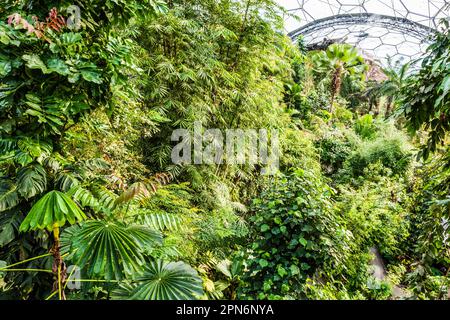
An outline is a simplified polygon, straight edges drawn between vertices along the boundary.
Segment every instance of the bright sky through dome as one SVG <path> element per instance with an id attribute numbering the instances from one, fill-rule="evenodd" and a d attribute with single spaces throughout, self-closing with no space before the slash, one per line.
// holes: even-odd
<path id="1" fill-rule="evenodd" d="M 446 6 L 450 0 L 277 0 L 277 2 L 302 20 L 299 21 L 291 17 L 285 17 L 285 27 L 287 32 L 293 31 L 307 24 L 316 20 L 337 15 L 351 13 L 368 13 L 405 18 L 434 29 L 441 18 L 449 17 L 449 12 Z M 346 42 L 350 43 L 358 47 L 368 54 L 382 60 L 389 56 L 400 58 L 418 58 L 425 49 L 427 45 L 420 40 L 398 30 L 392 30 L 380 27 L 357 24 L 351 24 L 346 27 L 326 28 L 310 35 L 304 40 L 308 43 L 318 42 L 325 38 L 333 39 L 346 38 Z M 365 39 L 358 36 L 363 33 L 370 34 Z"/>

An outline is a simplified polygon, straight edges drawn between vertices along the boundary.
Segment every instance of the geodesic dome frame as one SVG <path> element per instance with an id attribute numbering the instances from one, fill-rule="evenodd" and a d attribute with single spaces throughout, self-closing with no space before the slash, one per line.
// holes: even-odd
<path id="1" fill-rule="evenodd" d="M 364 55 L 374 60 L 384 63 L 389 56 L 395 61 L 405 62 L 419 58 L 429 45 L 430 35 L 438 31 L 440 19 L 449 17 L 450 0 L 279 0 L 280 4 L 286 8 L 289 14 L 285 19 L 288 33 L 294 41 L 301 37 L 306 45 L 310 48 L 319 48 L 333 42 L 343 42 L 351 44 L 359 48 Z M 295 17 L 301 18 L 299 22 Z"/>

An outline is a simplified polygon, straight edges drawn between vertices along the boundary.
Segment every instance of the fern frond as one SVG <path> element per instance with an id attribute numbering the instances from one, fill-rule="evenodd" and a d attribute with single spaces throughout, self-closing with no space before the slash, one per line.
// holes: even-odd
<path id="1" fill-rule="evenodd" d="M 146 225 L 152 228 L 162 231 L 166 230 L 175 231 L 179 229 L 183 220 L 178 216 L 174 214 L 164 213 L 152 213 L 145 215 L 144 220 Z"/>
<path id="2" fill-rule="evenodd" d="M 91 190 L 93 194 L 98 200 L 99 204 L 105 209 L 109 210 L 113 210 L 116 206 L 115 201 L 116 203 L 117 197 L 118 198 L 116 194 L 109 190 L 101 186 L 94 186 Z"/>
<path id="3" fill-rule="evenodd" d="M 95 210 L 96 210 L 100 207 L 100 203 L 90 191 L 78 185 L 73 187 L 66 193 L 70 196 L 76 201 L 80 203 L 82 207 L 90 207 Z"/>
<path id="4" fill-rule="evenodd" d="M 115 204 L 118 205 L 134 200 L 142 202 L 150 197 L 151 195 L 156 193 L 159 187 L 168 184 L 172 179 L 172 175 L 167 173 L 158 173 L 151 178 L 143 182 L 138 182 L 133 184 L 118 197 Z"/>

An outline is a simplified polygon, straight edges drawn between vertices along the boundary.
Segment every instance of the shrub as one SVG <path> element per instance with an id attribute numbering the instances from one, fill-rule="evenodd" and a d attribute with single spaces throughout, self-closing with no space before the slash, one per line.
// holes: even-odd
<path id="1" fill-rule="evenodd" d="M 330 197 L 333 191 L 322 181 L 321 177 L 309 171 L 297 170 L 292 176 L 282 177 L 261 194 L 260 198 L 254 200 L 252 208 L 254 215 L 251 219 L 253 226 L 253 243 L 247 253 L 247 262 L 246 271 L 243 276 L 244 282 L 240 289 L 241 298 L 273 299 L 292 298 L 298 298 L 302 296 L 302 286 L 328 258 L 331 252 L 343 252 L 335 247 L 337 242 L 332 240 L 335 235 L 342 233 L 339 225 L 333 215 Z"/>
<path id="2" fill-rule="evenodd" d="M 333 174 L 338 170 L 342 168 L 343 164 L 348 157 L 352 151 L 352 143 L 348 139 L 337 134 L 333 134 L 328 136 L 327 136 L 316 142 L 317 148 L 318 146 L 321 161 L 324 171 L 328 174 Z"/>
<path id="3" fill-rule="evenodd" d="M 329 112 L 325 110 L 318 110 L 316 114 L 317 114 L 317 116 L 321 118 L 323 121 L 328 122 L 332 119 L 332 114 Z"/>
<path id="4" fill-rule="evenodd" d="M 309 132 L 293 129 L 287 129 L 280 132 L 281 137 L 280 144 L 283 156 L 280 159 L 281 172 L 286 172 L 293 168 L 308 168 L 308 170 L 313 171 L 320 175 L 320 165 L 318 153 L 314 145 L 312 136 Z"/>
<path id="5" fill-rule="evenodd" d="M 399 252 L 402 243 L 408 235 L 408 224 L 405 218 L 407 213 L 404 206 L 407 197 L 401 180 L 384 176 L 386 170 L 380 163 L 370 165 L 365 171 L 366 178 L 363 181 L 357 188 L 352 188 L 346 185 L 338 186 L 340 194 L 336 208 L 340 211 L 346 223 L 347 229 L 351 231 L 354 237 L 354 242 L 362 252 L 373 246 L 376 246 L 385 257 L 395 257 Z"/>
<path id="6" fill-rule="evenodd" d="M 355 132 L 360 136 L 365 139 L 370 139 L 368 140 L 375 138 L 377 132 L 377 128 L 375 124 L 374 123 L 372 115 L 368 114 L 361 117 L 357 120 L 356 121 L 354 127 Z"/>
<path id="7" fill-rule="evenodd" d="M 385 167 L 391 169 L 394 175 L 399 175 L 405 173 L 411 162 L 411 153 L 405 148 L 402 139 L 393 137 L 381 137 L 373 141 L 364 141 L 349 157 L 344 165 L 345 172 L 350 174 L 353 177 L 364 176 L 364 169 L 370 165 L 379 162 Z"/>
<path id="8" fill-rule="evenodd" d="M 300 113 L 303 119 L 307 120 L 309 122 L 311 118 L 311 115 L 320 114 L 328 104 L 328 100 L 326 96 L 319 90 L 313 90 L 306 94 L 302 94 L 298 104 L 297 109 Z"/>
<path id="9" fill-rule="evenodd" d="M 351 111 L 344 107 L 338 106 L 336 106 L 334 113 L 334 115 L 337 121 L 345 125 L 348 125 L 352 123 L 353 119 L 353 114 Z"/>

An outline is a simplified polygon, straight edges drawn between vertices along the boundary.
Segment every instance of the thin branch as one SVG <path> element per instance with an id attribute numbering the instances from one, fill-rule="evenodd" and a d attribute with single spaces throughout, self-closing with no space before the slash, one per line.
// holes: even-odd
<path id="1" fill-rule="evenodd" d="M 0 269 L 1 272 L 34 272 L 40 272 L 53 273 L 53 271 L 52 270 L 44 269 L 35 269 L 29 268 L 31 269 Z"/>
<path id="2" fill-rule="evenodd" d="M 16 263 L 12 264 L 0 269 L 0 270 L 4 271 L 2 270 L 15 266 L 31 261 L 45 257 L 50 256 L 51 256 L 51 253 L 47 253 L 39 256 L 27 259 Z"/>

